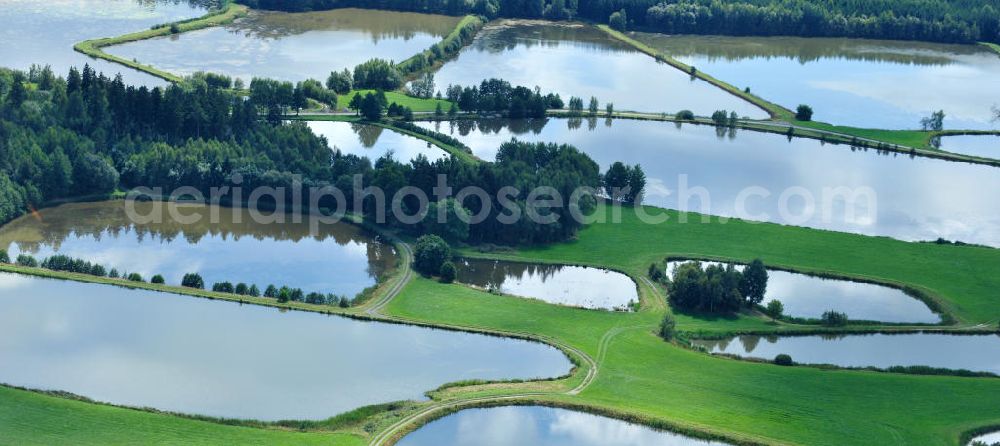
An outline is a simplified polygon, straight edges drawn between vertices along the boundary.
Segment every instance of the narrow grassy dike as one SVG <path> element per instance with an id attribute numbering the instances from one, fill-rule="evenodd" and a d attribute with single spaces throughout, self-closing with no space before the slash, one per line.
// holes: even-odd
<path id="1" fill-rule="evenodd" d="M 87 40 L 74 45 L 75 50 L 89 56 L 120 64 L 171 82 L 180 82 L 182 78 L 176 75 L 139 62 L 112 55 L 103 51 L 104 47 L 142 40 L 195 30 L 229 23 L 240 17 L 244 16 L 250 11 L 248 7 L 227 1 L 221 9 L 211 11 L 205 15 L 196 19 L 168 24 L 151 29 L 114 37 Z"/>

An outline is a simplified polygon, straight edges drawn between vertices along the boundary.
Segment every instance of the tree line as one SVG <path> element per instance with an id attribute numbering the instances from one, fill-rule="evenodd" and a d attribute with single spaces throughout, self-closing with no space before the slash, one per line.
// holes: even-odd
<path id="1" fill-rule="evenodd" d="M 514 18 L 583 19 L 610 24 L 617 29 L 631 28 L 664 33 L 748 35 L 792 35 L 812 37 L 852 37 L 970 43 L 977 41 L 1000 42 L 1000 0 L 878 0 L 866 1 L 844 0 L 518 0 L 302 0 L 291 2 L 280 0 L 242 0 L 250 7 L 288 11 L 308 11 L 355 7 L 449 14 L 478 14 L 488 18 L 507 17 Z"/>
<path id="2" fill-rule="evenodd" d="M 119 188 L 160 187 L 167 192 L 186 185 L 209 197 L 212 188 L 232 185 L 231 180 L 237 173 L 245 190 L 263 186 L 286 190 L 291 203 L 294 185 L 302 184 L 304 202 L 309 202 L 308 189 L 335 185 L 348 196 L 347 204 L 353 209 L 354 176 L 361 176 L 361 187 L 379 186 L 389 199 L 366 197 L 357 205 L 368 217 L 387 216 L 385 223 L 417 234 L 432 230 L 451 240 L 508 244 L 556 242 L 573 236 L 582 226 L 573 213 L 594 210 L 597 198 L 587 193 L 575 208 L 534 209 L 527 199 L 528 192 L 544 186 L 559 193 L 565 202 L 581 186 L 599 190 L 602 185 L 598 164 L 573 146 L 512 141 L 501 145 L 495 162 L 471 164 L 454 158 L 430 162 L 423 156 L 404 164 L 388 156 L 376 160 L 335 153 L 303 123 L 269 122 L 260 118 L 271 114 L 273 93 L 288 88 L 264 80 L 246 96 L 227 87 L 225 78 L 191 77 L 178 84 L 153 88 L 126 86 L 119 75 L 111 79 L 86 66 L 80 71 L 73 68 L 65 79 L 55 76 L 49 68 L 37 68 L 27 72 L 0 70 L 0 224 L 54 199 L 109 193 Z M 455 191 L 474 185 L 487 192 L 489 199 L 473 196 L 460 203 L 451 199 L 431 205 L 449 216 L 485 214 L 482 221 L 469 225 L 453 217 L 444 224 L 433 222 L 408 224 L 392 219 L 391 198 L 404 186 L 412 184 L 431 197 L 438 173 L 446 175 Z M 476 88 L 481 108 L 509 106 L 519 98 L 542 98 L 540 93 L 492 79 Z M 420 211 L 416 201 L 409 196 L 401 203 L 409 213 Z M 522 217 L 513 224 L 503 224 L 497 217 L 515 214 Z M 555 223 L 533 222 L 524 216 L 534 212 Z M 504 186 L 515 186 L 519 193 L 501 196 Z"/>

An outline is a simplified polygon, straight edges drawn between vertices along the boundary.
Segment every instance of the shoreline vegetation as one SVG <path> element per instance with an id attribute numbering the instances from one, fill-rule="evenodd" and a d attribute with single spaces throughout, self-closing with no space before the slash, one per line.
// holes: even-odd
<path id="1" fill-rule="evenodd" d="M 360 444 L 367 435 L 371 444 L 388 445 L 427 422 L 464 408 L 517 404 L 541 404 L 591 412 L 699 438 L 719 439 L 735 444 L 770 444 L 767 436 L 734 434 L 740 429 L 711 427 L 653 413 L 590 397 L 577 397 L 579 390 L 608 385 L 595 383 L 597 367 L 616 369 L 623 358 L 609 359 L 611 339 L 629 333 L 652 336 L 655 319 L 666 312 L 665 297 L 646 280 L 637 280 L 643 305 L 637 313 L 592 312 L 513 297 L 496 296 L 460 285 L 442 285 L 428 279 L 410 278 L 409 255 L 378 288 L 377 295 L 358 308 L 342 309 L 294 302 L 280 303 L 272 299 L 254 298 L 210 291 L 133 282 L 1 264 L 0 271 L 158 291 L 166 293 L 315 312 L 367 320 L 465 331 L 544 342 L 562 350 L 576 366 L 569 376 L 522 382 L 470 382 L 448 383 L 429 393 L 430 402 L 387 406 L 371 410 L 349 428 L 331 421 L 352 416 L 348 412 L 320 422 L 289 421 L 271 424 L 160 413 L 146 409 L 117 408 L 84 403 L 78 410 L 118 410 L 116 417 L 144 411 L 173 423 L 209 423 L 221 426 L 255 428 L 265 436 L 274 431 L 295 431 L 295 435 L 307 435 L 293 442 L 306 442 L 310 435 L 346 435 L 339 444 Z M 897 333 L 924 332 L 968 334 L 985 332 L 986 327 L 910 327 L 888 326 L 826 328 L 782 322 L 772 326 L 759 316 L 739 316 L 734 320 L 701 321 L 681 314 L 680 326 L 686 335 L 700 333 L 706 322 L 716 328 L 703 333 L 707 337 L 718 337 L 725 333 L 802 334 L 821 330 L 824 334 L 888 332 Z M 792 369 L 865 376 L 911 376 L 917 379 L 960 379 L 973 383 L 996 378 L 957 376 L 951 373 L 927 375 L 859 369 L 834 368 L 803 365 Z M 574 255 L 556 254 L 543 261 L 601 267 L 624 272 L 635 280 L 636 269 L 611 258 L 587 262 Z M 9 386 L 0 386 L 0 393 L 14 392 L 19 399 L 36 399 L 38 404 L 46 405 L 47 398 L 80 399 L 58 393 L 35 392 L 35 398 Z M 518 251 L 477 254 L 473 256 L 501 259 L 533 260 L 529 250 L 527 257 Z M 714 361 L 728 361 L 751 367 L 778 367 L 751 360 L 732 360 L 691 351 Z M 740 255 L 713 256 L 707 253 L 698 258 L 741 260 Z M 542 320 L 516 322 L 525 313 L 538 314 Z M 929 251 L 942 248 L 935 245 L 910 243 L 918 249 Z M 590 335 L 600 339 L 598 349 L 584 346 L 592 344 Z M 982 250 L 975 247 L 945 247 L 969 252 Z M 579 328 L 579 317 L 592 321 Z M 562 248 L 586 249 L 571 243 Z M 823 235 L 822 231 L 802 230 L 807 233 Z M 582 236 L 593 241 L 593 236 L 585 231 Z M 484 308 L 485 299 L 496 303 Z M 578 332 L 594 332 L 580 338 Z M 477 307 L 483 314 L 468 312 Z M 893 283 L 884 277 L 880 282 Z M 391 238 L 397 244 L 406 242 Z M 610 371 L 612 377 L 621 372 Z"/>
<path id="2" fill-rule="evenodd" d="M 711 84 L 762 109 L 770 115 L 772 121 L 787 123 L 787 125 L 774 125 L 761 120 L 740 121 L 740 127 L 752 130 L 787 134 L 790 128 L 794 135 L 827 141 L 845 143 L 873 149 L 913 154 L 942 159 L 1000 166 L 1000 160 L 954 153 L 932 148 L 929 143 L 934 137 L 947 135 L 966 134 L 999 135 L 1000 131 L 951 130 L 937 131 L 868 129 L 836 125 L 814 121 L 800 121 L 795 118 L 796 112 L 734 86 L 692 66 L 683 63 L 607 25 L 595 26 L 610 36 L 659 61 Z M 982 43 L 999 52 L 1000 44 Z"/>
<path id="3" fill-rule="evenodd" d="M 654 333 L 662 317 L 671 313 L 662 290 L 643 275 L 648 265 L 666 258 L 698 258 L 736 262 L 762 256 L 771 268 L 865 280 L 917 290 L 947 316 L 949 325 L 933 326 L 878 324 L 827 328 L 790 320 L 772 321 L 754 311 L 723 317 L 675 313 L 678 333 L 710 337 L 749 333 L 770 335 L 875 333 L 879 332 L 973 334 L 996 332 L 1000 303 L 993 298 L 1000 283 L 1000 250 L 974 246 L 949 246 L 777 225 L 741 222 L 680 225 L 673 223 L 681 212 L 654 209 L 671 214 L 671 222 L 645 226 L 627 215 L 624 224 L 594 223 L 566 242 L 493 251 L 460 251 L 471 257 L 591 266 L 624 273 L 637 283 L 641 308 L 633 313 L 587 311 L 523 298 L 494 295 L 465 286 L 441 284 L 412 274 L 408 241 L 386 234 L 402 255 L 400 263 L 361 306 L 348 308 L 293 302 L 4 264 L 0 264 L 0 272 L 156 291 L 171 295 L 229 301 L 367 320 L 483 334 L 544 343 L 562 351 L 575 366 L 567 376 L 539 380 L 447 383 L 428 393 L 428 402 L 405 402 L 365 407 L 318 422 L 292 421 L 273 423 L 217 419 L 96 403 L 67 393 L 28 390 L 0 384 L 0 420 L 12 428 L 0 430 L 0 442 L 42 441 L 98 444 L 136 441 L 196 444 L 233 443 L 390 445 L 427 422 L 463 408 L 518 404 L 533 404 L 581 410 L 701 438 L 722 440 L 736 445 L 916 442 L 927 444 L 953 444 L 1000 425 L 993 397 L 1000 389 L 995 378 L 810 367 L 781 367 L 748 360 L 730 361 L 665 342 Z M 793 112 L 688 67 L 696 76 L 739 97 L 750 100 L 790 126 L 764 121 L 738 122 L 737 127 L 856 145 L 854 138 L 890 142 L 877 150 L 1000 166 L 999 161 L 928 149 L 929 138 L 949 134 L 996 134 L 959 131 L 930 132 L 860 129 L 794 120 Z M 127 66 L 175 83 L 182 78 L 102 52 L 105 46 L 223 24 L 247 14 L 248 7 L 226 2 L 221 9 L 196 18 L 114 38 L 89 40 L 75 45 L 77 51 Z M 430 49 L 404 62 L 419 75 L 459 52 L 484 23 L 468 15 L 450 35 Z M 417 132 L 392 120 L 368 122 L 349 114 L 301 115 L 286 119 L 366 122 L 422 139 L 466 161 L 478 161 L 465 147 L 446 141 L 441 134 Z M 616 112 L 610 117 L 717 125 L 708 119 L 684 120 L 668 115 Z M 635 48 L 680 70 L 687 66 L 674 60 L 633 40 Z M 910 409 L 904 413 L 880 410 L 888 400 Z M 950 394 L 952 399 L 927 401 L 928 394 Z M 387 234 L 358 217 L 351 222 Z M 562 111 L 550 111 L 547 116 L 580 118 Z M 631 38 L 600 24 L 608 34 Z M 601 202 L 599 212 L 615 207 Z M 983 43 L 999 53 L 1000 45 Z M 728 408 L 722 416 L 714 408 Z"/>
<path id="4" fill-rule="evenodd" d="M 809 138 L 837 144 L 848 144 L 853 147 L 953 161 L 966 162 L 1000 167 L 1000 160 L 945 151 L 932 147 L 931 142 L 934 138 L 947 135 L 1000 135 L 1000 131 L 949 130 L 937 131 L 866 129 L 795 119 L 795 112 L 735 86 L 679 61 L 605 24 L 585 23 L 644 54 L 716 87 L 761 109 L 770 115 L 771 120 L 739 120 L 735 127 L 747 130 Z M 183 82 L 183 77 L 136 61 L 132 61 L 104 52 L 104 47 L 227 24 L 249 13 L 251 8 L 228 0 L 221 8 L 211 10 L 204 16 L 155 26 L 151 29 L 115 37 L 87 40 L 74 45 L 74 49 L 91 57 L 107 60 L 174 83 Z M 486 24 L 480 16 L 465 15 L 447 36 L 431 47 L 397 64 L 397 68 L 406 81 L 413 80 L 426 73 L 433 73 L 467 46 Z M 617 111 L 611 114 L 612 118 L 683 122 L 719 126 L 709 118 L 700 117 L 690 120 L 663 113 Z M 385 94 L 397 96 L 392 100 L 417 112 L 432 112 L 440 105 L 443 110 L 450 104 L 440 99 L 422 99 L 394 91 Z M 338 95 L 338 110 L 346 109 L 353 94 L 364 94 L 365 90 L 352 90 L 349 94 Z M 547 114 L 554 116 L 572 116 L 572 112 L 564 110 L 550 110 Z M 979 43 L 1000 53 L 1000 45 L 987 42 Z M 317 115 L 304 115 L 316 120 L 339 120 Z"/>

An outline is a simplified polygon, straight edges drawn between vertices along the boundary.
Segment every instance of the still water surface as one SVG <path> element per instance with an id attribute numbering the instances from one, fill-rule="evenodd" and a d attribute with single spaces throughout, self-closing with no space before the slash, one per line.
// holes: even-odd
<path id="1" fill-rule="evenodd" d="M 951 152 L 988 158 L 1000 159 L 1000 136 L 994 135 L 958 135 L 956 136 L 946 136 L 940 138 L 940 149 Z"/>
<path id="2" fill-rule="evenodd" d="M 814 120 L 866 128 L 915 129 L 920 127 L 920 120 L 937 109 L 946 113 L 945 129 L 985 129 L 1000 128 L 1000 123 L 991 121 L 991 108 L 1000 103 L 1000 55 L 981 46 L 856 39 L 779 37 L 676 36 L 637 33 L 638 39 L 680 60 L 742 89 L 748 87 L 755 94 L 793 110 L 800 104 L 809 104 L 814 110 Z"/>
<path id="3" fill-rule="evenodd" d="M 147 29 L 154 25 L 201 16 L 213 2 L 209 1 L 130 0 L 2 0 L 0 6 L 0 66 L 26 70 L 31 64 L 51 65 L 56 75 L 65 77 L 70 67 L 75 66 L 80 70 L 86 63 L 110 77 L 117 73 L 122 74 L 126 84 L 140 84 L 149 86 L 166 85 L 166 81 L 110 62 L 94 59 L 74 51 L 73 45 L 84 40 L 103 37 L 109 37 Z"/>
<path id="4" fill-rule="evenodd" d="M 399 442 L 399 446 L 629 446 L 721 446 L 725 443 L 696 439 L 678 434 L 658 430 L 610 418 L 562 409 L 533 406 L 511 406 L 506 407 L 467 409 L 431 422 L 406 436 Z"/>
<path id="5" fill-rule="evenodd" d="M 1000 335 L 955 335 L 922 333 L 918 334 L 825 335 L 807 336 L 742 336 L 721 340 L 694 340 L 692 344 L 706 347 L 711 353 L 723 353 L 771 360 L 778 354 L 789 354 L 795 362 L 815 364 L 831 364 L 849 367 L 872 367 L 910 366 L 921 365 L 942 368 L 989 372 L 1000 374 Z"/>
<path id="6" fill-rule="evenodd" d="M 325 137 L 330 148 L 344 154 L 350 154 L 368 158 L 373 163 L 378 159 L 391 152 L 394 159 L 406 163 L 422 154 L 431 161 L 448 157 L 448 153 L 441 149 L 425 141 L 389 130 L 379 126 L 354 123 L 326 121 L 311 121 L 306 123 L 316 135 Z"/>
<path id="7" fill-rule="evenodd" d="M 820 141 L 747 131 L 727 132 L 709 126 L 630 120 L 598 119 L 498 120 L 460 121 L 450 123 L 420 122 L 422 126 L 453 135 L 467 144 L 480 159 L 493 160 L 500 144 L 515 137 L 519 140 L 570 143 L 591 156 L 605 170 L 615 161 L 641 165 L 647 178 L 645 204 L 723 216 L 741 216 L 747 219 L 911 240 L 933 240 L 939 237 L 1000 247 L 1000 170 L 993 167 L 898 155 L 879 155 L 875 151 L 853 152 L 846 146 L 824 145 Z"/>
<path id="8" fill-rule="evenodd" d="M 103 202 L 69 204 L 40 211 L 37 217 L 29 214 L 0 228 L 0 249 L 6 249 L 14 257 L 21 253 L 32 254 L 40 260 L 54 254 L 62 254 L 100 264 L 109 269 L 140 273 L 146 281 L 155 274 L 163 274 L 168 284 L 179 285 L 184 274 L 197 271 L 204 279 L 207 286 L 220 281 L 255 283 L 262 291 L 270 284 L 302 288 L 306 292 L 332 293 L 350 298 L 376 282 L 376 278 L 395 266 L 397 256 L 393 246 L 351 224 L 320 225 L 318 233 L 311 233 L 307 218 L 303 223 L 292 223 L 289 217 L 284 224 L 257 224 L 245 208 L 225 208 L 195 204 L 135 203 L 137 215 L 151 216 L 158 212 L 162 215 L 161 221 L 146 224 L 130 220 L 124 200 Z M 197 224 L 183 224 L 171 215 L 171 211 L 201 219 Z M 213 213 L 217 214 L 217 224 L 212 223 Z"/>
<path id="9" fill-rule="evenodd" d="M 490 290 L 497 290 L 505 294 L 539 299 L 550 303 L 594 309 L 617 310 L 627 310 L 630 304 L 638 301 L 636 284 L 626 275 L 617 272 L 595 268 L 575 266 L 511 262 L 482 259 L 463 259 L 455 263 L 458 269 L 457 281 Z"/>
<path id="10" fill-rule="evenodd" d="M 184 75 L 199 71 L 207 71 L 224 74 L 249 82 L 252 77 L 264 77 L 290 81 L 300 81 L 310 78 L 325 81 L 331 72 L 353 67 L 373 57 L 399 62 L 427 49 L 453 30 L 459 19 L 454 17 L 411 13 L 347 8 L 325 11 L 302 13 L 255 11 L 249 16 L 223 26 L 203 29 L 166 37 L 144 40 L 106 48 L 106 52 L 130 59 L 134 59 L 172 73 Z"/>
<path id="11" fill-rule="evenodd" d="M 422 392 L 455 380 L 551 377 L 565 374 L 572 365 L 558 349 L 532 342 L 392 324 L 357 321 L 341 317 L 302 312 L 284 312 L 271 308 L 114 287 L 0 273 L 0 382 L 24 387 L 67 391 L 104 402 L 205 415 L 267 420 L 290 419 L 320 419 L 365 405 L 408 399 L 422 399 Z"/>
<path id="12" fill-rule="evenodd" d="M 583 97 L 586 107 L 592 95 L 599 100 L 602 113 L 606 102 L 613 102 L 616 110 L 674 113 L 685 108 L 705 117 L 720 109 L 736 111 L 738 115 L 758 119 L 768 118 L 764 111 L 739 98 L 700 80 L 692 80 L 689 75 L 645 55 L 589 26 L 545 23 L 499 22 L 485 27 L 477 36 L 471 45 L 462 50 L 456 59 L 445 64 L 435 75 L 438 88 L 443 91 L 450 84 L 467 86 L 478 85 L 484 79 L 501 78 L 514 84 L 532 88 L 538 85 L 544 93 L 552 92 L 560 94 L 567 103 L 571 96 Z"/>
<path id="13" fill-rule="evenodd" d="M 817 277 L 784 271 L 768 270 L 768 281 L 763 306 L 774 300 L 778 300 L 783 304 L 784 314 L 789 316 L 819 319 L 825 311 L 831 310 L 846 313 L 850 319 L 900 323 L 940 323 L 940 316 L 936 314 L 921 301 L 898 289 L 880 285 Z M 667 269 L 668 277 L 673 277 L 674 269 L 683 262 L 668 262 Z M 701 262 L 703 267 L 717 262 Z"/>

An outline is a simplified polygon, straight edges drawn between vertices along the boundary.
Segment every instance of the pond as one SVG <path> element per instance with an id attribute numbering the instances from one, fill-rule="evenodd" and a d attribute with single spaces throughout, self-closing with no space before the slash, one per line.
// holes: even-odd
<path id="1" fill-rule="evenodd" d="M 418 123 L 422 126 L 448 133 L 466 143 L 480 159 L 493 160 L 500 144 L 516 136 L 519 140 L 570 143 L 588 154 L 605 170 L 615 161 L 642 165 L 647 179 L 645 204 L 709 214 L 870 235 L 888 236 L 909 241 L 947 239 L 1000 247 L 1000 171 L 993 167 L 893 154 L 881 155 L 873 151 L 853 151 L 847 146 L 826 145 L 816 140 L 740 130 L 732 132 L 708 126 L 633 120 L 559 119 L 519 121 L 495 120 Z"/>
<path id="2" fill-rule="evenodd" d="M 768 281 L 763 306 L 774 300 L 778 300 L 783 304 L 785 316 L 819 319 L 825 311 L 831 310 L 846 313 L 850 319 L 897 323 L 939 323 L 941 319 L 939 315 L 930 310 L 926 304 L 898 289 L 875 284 L 825 278 L 784 271 L 768 270 Z M 667 263 L 667 275 L 672 278 L 674 269 L 683 262 L 672 261 Z M 701 262 L 704 267 L 719 262 Z"/>
<path id="3" fill-rule="evenodd" d="M 584 308 L 610 310 L 628 310 L 632 304 L 639 301 L 636 285 L 627 275 L 618 272 L 588 267 L 500 261 L 496 260 L 466 258 L 455 263 L 458 270 L 457 281 L 510 295 L 539 299 L 551 303 Z"/>
<path id="4" fill-rule="evenodd" d="M 344 154 L 351 154 L 369 158 L 372 163 L 383 156 L 391 152 L 396 160 L 407 163 L 422 154 L 431 161 L 449 157 L 448 153 L 438 147 L 420 139 L 392 131 L 376 125 L 343 122 L 321 121 L 310 121 L 306 123 L 314 133 L 325 138 L 330 148 Z"/>
<path id="5" fill-rule="evenodd" d="M 110 62 L 94 59 L 74 51 L 73 46 L 78 42 L 94 38 L 109 37 L 147 29 L 155 25 L 201 16 L 206 12 L 209 1 L 135 0 L 3 0 L 0 11 L 0 66 L 26 70 L 33 64 L 50 65 L 57 76 L 65 77 L 70 67 L 75 65 L 79 70 L 87 63 L 110 77 L 120 72 L 126 84 L 141 84 L 151 86 L 166 85 L 166 81 Z"/>
<path id="6" fill-rule="evenodd" d="M 393 246 L 356 226 L 345 223 L 321 226 L 313 234 L 306 217 L 302 223 L 294 223 L 288 217 L 284 224 L 257 223 L 246 209 L 187 204 L 135 202 L 135 213 L 142 216 L 163 215 L 160 222 L 135 222 L 129 218 L 124 200 L 94 203 L 68 204 L 40 211 L 37 216 L 26 215 L 0 228 L 0 249 L 7 249 L 12 258 L 21 253 L 31 254 L 40 260 L 54 254 L 62 254 L 101 264 L 109 269 L 139 273 L 148 281 L 153 274 L 163 274 L 167 284 L 179 285 L 185 273 L 198 272 L 204 279 L 207 287 L 216 282 L 256 284 L 262 291 L 270 284 L 301 288 L 306 292 L 332 293 L 350 298 L 376 283 L 377 278 L 396 265 L 397 255 Z M 180 223 L 188 215 L 200 220 L 193 224 Z"/>
<path id="7" fill-rule="evenodd" d="M 771 360 L 778 354 L 789 354 L 795 362 L 811 364 L 831 364 L 847 367 L 867 367 L 888 368 L 894 366 L 928 366 L 938 368 L 959 369 L 1000 374 L 1000 335 L 957 335 L 921 333 L 913 334 L 827 335 L 801 336 L 742 336 L 721 340 L 693 340 L 692 344 L 705 347 L 712 353 L 723 353 Z"/>
<path id="8" fill-rule="evenodd" d="M 613 102 L 616 110 L 674 113 L 687 108 L 699 115 L 707 116 L 720 109 L 736 111 L 739 115 L 757 119 L 767 118 L 766 112 L 737 97 L 700 80 L 692 80 L 689 75 L 656 60 L 610 37 L 596 28 L 582 25 L 505 21 L 486 26 L 468 47 L 462 50 L 456 59 L 445 64 L 435 75 L 436 85 L 442 92 L 450 84 L 467 86 L 478 85 L 482 80 L 497 77 L 514 84 L 532 88 L 538 85 L 544 93 L 552 92 L 560 94 L 566 103 L 572 95 L 584 98 L 586 105 L 592 95 L 600 101 L 602 113 L 606 102 Z"/>
<path id="9" fill-rule="evenodd" d="M 977 441 L 985 443 L 987 445 L 992 446 L 996 444 L 1000 444 L 1000 431 L 998 431 L 978 436 L 973 438 L 970 442 L 971 444 Z"/>
<path id="10" fill-rule="evenodd" d="M 381 58 L 399 62 L 427 49 L 452 31 L 460 18 L 436 15 L 359 9 L 337 9 L 328 11 L 301 13 L 257 11 L 230 24 L 164 37 L 134 42 L 106 48 L 107 53 L 142 62 L 171 73 L 187 75 L 199 71 L 207 71 L 224 74 L 249 82 L 252 77 L 264 77 L 290 81 L 299 81 L 311 78 L 325 82 L 331 71 L 349 69 L 372 58 Z"/>
<path id="11" fill-rule="evenodd" d="M 194 298 L 163 293 L 0 273 L 0 363 L 0 382 L 23 387 L 67 391 L 103 402 L 202 415 L 267 420 L 290 419 L 321 419 L 365 405 L 408 399 L 422 399 L 422 392 L 455 380 L 551 377 L 565 374 L 572 366 L 559 350 L 539 343 L 393 324 L 357 321 L 341 317 Z"/>
<path id="12" fill-rule="evenodd" d="M 809 104 L 814 110 L 814 120 L 864 128 L 919 129 L 921 119 L 938 110 L 945 111 L 944 127 L 951 129 L 990 129 L 1000 127 L 1000 123 L 991 122 L 991 108 L 1000 103 L 1000 55 L 982 46 L 835 38 L 688 36 L 637 33 L 636 38 L 704 72 L 792 110 L 800 104 Z"/>
<path id="13" fill-rule="evenodd" d="M 614 446 L 720 446 L 725 443 L 702 440 L 605 417 L 563 409 L 534 406 L 509 406 L 505 407 L 467 409 L 431 422 L 404 437 L 397 444 L 401 446 Z"/>
<path id="14" fill-rule="evenodd" d="M 945 151 L 987 158 L 1000 159 L 1000 136 L 996 135 L 957 135 L 955 136 L 945 136 L 940 138 L 940 149 Z"/>

